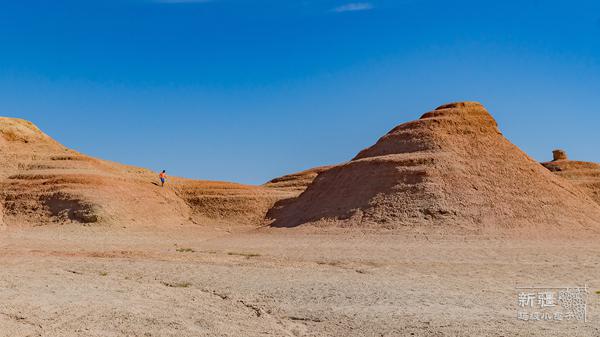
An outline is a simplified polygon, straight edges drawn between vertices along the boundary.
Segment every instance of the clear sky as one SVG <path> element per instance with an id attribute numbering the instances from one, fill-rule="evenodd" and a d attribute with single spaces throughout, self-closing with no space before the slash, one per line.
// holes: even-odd
<path id="1" fill-rule="evenodd" d="M 280 175 L 316 166 L 346 161 L 396 125 L 419 117 L 423 113 L 449 101 L 476 100 L 485 104 L 499 122 L 504 135 L 538 160 L 550 160 L 552 148 L 563 147 L 576 159 L 600 162 L 600 1 L 474 1 L 382 0 L 363 1 L 225 0 L 202 1 L 184 0 L 0 0 L 0 115 L 29 119 L 67 146 L 93 156 L 194 178 L 260 183 Z"/>

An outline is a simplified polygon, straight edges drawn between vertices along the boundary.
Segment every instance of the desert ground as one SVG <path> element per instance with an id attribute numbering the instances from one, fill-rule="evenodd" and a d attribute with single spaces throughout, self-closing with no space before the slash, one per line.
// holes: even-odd
<path id="1" fill-rule="evenodd" d="M 39 336 L 387 336 L 600 336 L 600 302 L 595 290 L 600 289 L 600 248 L 594 238 L 576 239 L 541 239 L 470 236 L 430 236 L 404 232 L 377 232 L 337 229 L 254 229 L 232 232 L 225 228 L 210 229 L 200 226 L 183 226 L 166 230 L 121 227 L 114 228 L 76 225 L 5 228 L 0 234 L 0 337 Z M 526 322 L 517 320 L 517 285 L 589 285 L 587 322 Z"/>

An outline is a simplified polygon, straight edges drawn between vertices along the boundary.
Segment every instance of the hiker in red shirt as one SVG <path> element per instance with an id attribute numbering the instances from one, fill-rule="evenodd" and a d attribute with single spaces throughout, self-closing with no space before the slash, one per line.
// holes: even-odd
<path id="1" fill-rule="evenodd" d="M 165 170 L 163 170 L 159 175 L 159 176 L 161 183 L 161 187 L 164 187 L 165 181 L 166 183 L 167 175 Z"/>

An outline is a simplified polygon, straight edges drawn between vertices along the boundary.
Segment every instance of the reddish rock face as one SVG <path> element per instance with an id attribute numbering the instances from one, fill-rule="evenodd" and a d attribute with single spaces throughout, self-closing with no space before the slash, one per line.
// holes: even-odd
<path id="1" fill-rule="evenodd" d="M 556 161 L 564 160 L 568 160 L 568 157 L 566 151 L 558 149 L 553 151 L 553 160 Z"/>
<path id="2" fill-rule="evenodd" d="M 560 155 L 558 160 L 556 154 L 557 151 L 553 151 L 554 157 L 554 161 L 541 164 L 558 176 L 569 181 L 584 192 L 596 202 L 600 205 L 600 164 L 591 162 L 576 161 L 568 160 L 565 152 L 561 151 L 565 156 Z"/>
<path id="3" fill-rule="evenodd" d="M 269 213 L 274 226 L 289 227 L 304 224 L 385 228 L 435 228 L 445 231 L 491 232 L 509 230 L 566 230 L 586 228 L 600 229 L 600 207 L 569 182 L 551 173 L 507 140 L 499 131 L 497 123 L 481 104 L 474 102 L 463 102 L 444 105 L 423 115 L 420 119 L 399 125 L 370 147 L 362 151 L 351 161 L 331 168 L 319 174 L 306 191 L 293 201 L 282 202 Z"/>
<path id="4" fill-rule="evenodd" d="M 205 224 L 219 224 L 256 226 L 261 223 L 267 211 L 277 200 L 295 195 L 295 193 L 280 190 L 222 182 L 198 181 L 176 178 L 169 179 L 165 188 L 158 187 L 158 174 L 146 169 L 123 165 L 89 157 L 67 148 L 55 141 L 29 122 L 18 119 L 0 117 L 0 226 L 34 226 L 56 223 L 75 223 L 100 225 L 177 226 L 188 223 Z"/>
<path id="5" fill-rule="evenodd" d="M 276 178 L 263 185 L 266 187 L 292 191 L 300 193 L 304 191 L 314 180 L 319 174 L 327 170 L 333 166 L 322 166 L 291 174 Z"/>

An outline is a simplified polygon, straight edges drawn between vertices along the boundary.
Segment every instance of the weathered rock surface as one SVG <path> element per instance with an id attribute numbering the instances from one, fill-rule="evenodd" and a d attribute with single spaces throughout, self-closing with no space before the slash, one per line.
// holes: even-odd
<path id="1" fill-rule="evenodd" d="M 565 151 L 559 150 L 554 150 L 554 161 L 543 163 L 543 165 L 552 172 L 561 177 L 569 181 L 589 195 L 594 200 L 600 205 L 600 164 L 591 162 L 577 161 L 569 160 Z M 557 156 L 557 151 L 561 152 Z"/>
<path id="2" fill-rule="evenodd" d="M 283 176 L 272 180 L 262 186 L 280 189 L 298 192 L 303 192 L 314 180 L 319 174 L 334 166 L 321 166 L 296 173 Z"/>
<path id="3" fill-rule="evenodd" d="M 268 214 L 276 227 L 290 227 L 306 224 L 349 227 L 382 228 L 421 227 L 449 231 L 491 232 L 515 229 L 529 231 L 585 229 L 597 230 L 600 226 L 600 207 L 584 193 L 569 182 L 551 173 L 506 139 L 499 130 L 495 120 L 481 104 L 472 102 L 446 104 L 423 115 L 420 119 L 397 126 L 374 145 L 362 151 L 352 160 L 322 172 L 298 199 L 281 201 Z"/>
<path id="4" fill-rule="evenodd" d="M 90 157 L 64 147 L 42 132 L 30 122 L 12 118 L 0 118 L 0 219 L 0 224 L 11 226 L 34 226 L 54 223 L 109 224 L 124 224 L 173 226 L 183 224 L 218 224 L 223 223 L 255 226 L 260 224 L 266 212 L 277 200 L 295 195 L 290 192 L 275 189 L 222 182 L 198 181 L 176 178 L 171 178 L 165 188 L 158 187 L 157 174 L 146 169 L 123 165 Z"/>

